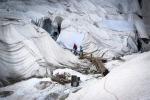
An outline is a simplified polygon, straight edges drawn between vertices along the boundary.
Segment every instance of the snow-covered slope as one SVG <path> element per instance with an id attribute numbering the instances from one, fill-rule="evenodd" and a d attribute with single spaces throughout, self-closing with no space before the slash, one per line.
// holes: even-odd
<path id="1" fill-rule="evenodd" d="M 79 92 L 71 94 L 68 98 L 67 100 L 149 100 L 150 98 L 149 93 L 150 95 L 150 72 L 149 74 L 150 66 L 149 68 L 150 62 L 150 52 L 149 52 L 142 54 L 135 58 L 112 70 L 111 70 L 110 74 L 109 74 L 104 78 L 103 79 L 96 82 L 92 82 L 94 83 L 90 86 L 86 87 L 79 91 Z"/>
<path id="2" fill-rule="evenodd" d="M 40 79 L 34 78 L 20 82 L 17 83 L 9 86 L 0 88 L 0 100 L 13 100 L 11 99 L 20 100 L 24 100 L 28 99 L 30 100 L 34 99 L 41 100 L 62 100 L 59 98 L 65 98 L 67 97 L 69 93 L 71 93 L 67 99 L 68 100 L 101 100 L 99 99 L 106 100 L 149 100 L 149 92 L 150 94 L 149 87 L 149 76 L 150 76 L 148 72 L 149 70 L 149 66 L 148 68 L 150 57 L 150 52 L 142 54 L 135 54 L 123 57 L 126 61 L 127 62 L 116 61 L 118 60 L 109 62 L 105 65 L 109 68 L 111 72 L 104 78 L 96 78 L 95 79 L 93 75 L 84 75 L 78 72 L 68 69 L 59 69 L 55 70 L 53 74 L 62 73 L 68 73 L 72 75 L 76 75 L 80 77 L 81 79 L 80 86 L 78 87 L 71 87 L 70 84 L 62 85 L 52 81 L 51 80 L 50 78 L 44 78 Z M 6 97 L 2 97 L 2 92 L 5 91 L 12 91 L 14 92 L 10 95 Z M 77 93 L 77 90 L 81 90 L 79 91 Z"/>
<path id="3" fill-rule="evenodd" d="M 50 78 L 34 78 L 22 81 L 15 84 L 0 88 L 0 100 L 34 100 L 32 99 L 41 100 L 63 100 L 67 97 L 69 93 L 77 91 L 86 85 L 89 84 L 90 81 L 88 80 L 97 80 L 94 77 L 94 75 L 84 75 L 80 73 L 73 70 L 67 69 L 58 69 L 54 71 L 54 74 L 60 73 L 64 73 L 64 72 L 71 75 L 76 75 L 80 77 L 82 82 L 79 87 L 73 87 L 69 84 L 62 85 L 52 81 Z M 5 97 L 4 98 L 2 92 L 5 91 L 12 91 L 14 92 L 10 95 Z"/>

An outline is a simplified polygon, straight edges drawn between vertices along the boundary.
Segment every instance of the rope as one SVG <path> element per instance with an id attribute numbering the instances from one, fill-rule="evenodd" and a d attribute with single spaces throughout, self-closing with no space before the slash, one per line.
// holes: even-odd
<path id="1" fill-rule="evenodd" d="M 116 94 L 110 91 L 106 88 L 106 82 L 107 78 L 105 76 L 104 86 L 104 90 L 109 94 L 113 96 L 115 96 L 113 97 L 117 100 L 119 100 L 119 99 Z"/>

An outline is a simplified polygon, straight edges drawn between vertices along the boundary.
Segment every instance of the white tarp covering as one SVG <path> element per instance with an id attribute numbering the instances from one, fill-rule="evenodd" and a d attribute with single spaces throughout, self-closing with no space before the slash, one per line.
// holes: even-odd
<path id="1" fill-rule="evenodd" d="M 72 46 L 74 42 L 84 47 L 85 52 L 90 52 L 95 50 L 99 50 L 93 55 L 97 56 L 101 56 L 105 52 L 105 56 L 109 58 L 116 56 L 122 56 L 120 55 L 130 54 L 138 51 L 137 48 L 137 39 L 138 39 L 137 35 L 134 31 L 134 27 L 138 32 L 140 37 L 147 37 L 144 24 L 142 19 L 139 19 L 136 14 L 141 14 L 139 9 L 138 0 L 121 0 L 60 0 L 44 0 L 40 1 L 34 0 L 27 1 L 23 0 L 3 0 L 0 4 L 0 30 L 1 50 L 5 51 L 10 49 L 13 50 L 19 49 L 21 51 L 16 51 L 16 53 L 12 53 L 8 52 L 5 53 L 1 52 L 1 67 L 6 66 L 10 67 L 11 66 L 17 66 L 16 70 L 20 64 L 27 69 L 33 64 L 36 68 L 35 69 L 41 68 L 38 61 L 38 64 L 36 59 L 43 59 L 39 61 L 51 63 L 51 64 L 58 65 L 61 63 L 69 65 L 67 61 L 74 62 L 78 62 L 77 57 L 59 47 L 43 29 L 37 28 L 32 25 L 30 21 L 33 20 L 39 19 L 44 16 L 49 17 L 53 22 L 56 16 L 63 17 L 61 34 L 58 40 L 60 42 L 72 49 Z M 26 59 L 18 65 L 13 65 L 9 64 L 8 58 L 11 61 L 16 62 Z M 33 67 L 30 68 L 32 69 L 24 73 L 28 76 L 28 72 L 32 73 Z M 6 44 L 16 44 L 16 45 L 7 46 L 2 42 L 6 42 Z M 18 20 L 13 22 L 13 19 L 6 19 L 9 18 L 14 18 Z M 63 27 L 63 23 L 67 24 L 69 25 L 64 26 Z M 20 21 L 21 18 L 25 21 Z M 36 54 L 31 54 L 34 52 Z M 68 22 L 64 21 L 68 20 Z M 25 48 L 21 46 L 27 47 Z M 22 71 L 22 67 L 20 67 Z M 24 72 L 20 72 L 19 74 Z"/>
<path id="2" fill-rule="evenodd" d="M 87 42 L 93 43 L 97 45 L 95 45 L 87 47 L 86 51 L 89 52 L 89 51 L 93 51 L 93 49 L 98 49 L 109 50 L 106 54 L 111 55 L 110 57 L 114 56 L 118 56 L 121 54 L 129 54 L 133 52 L 138 52 L 135 48 L 137 40 L 137 34 L 133 31 L 137 30 L 140 38 L 148 38 L 146 33 L 144 23 L 143 25 L 143 20 L 137 17 L 136 14 L 142 15 L 139 7 L 138 0 L 131 0 L 133 1 L 127 0 L 98 0 L 100 1 L 94 0 L 80 0 L 82 1 L 72 0 L 60 1 L 60 2 L 52 0 L 51 2 L 45 0 L 37 2 L 36 0 L 32 0 L 31 2 L 14 0 L 14 1 L 5 2 L 3 3 L 2 1 L 0 8 L 2 12 L 1 16 L 4 15 L 4 10 L 6 13 L 5 15 L 11 16 L 11 12 L 15 12 L 14 15 L 19 16 L 23 16 L 24 18 L 36 20 L 36 19 L 40 19 L 40 17 L 47 16 L 53 21 L 57 15 L 63 18 L 62 27 L 65 20 L 69 20 L 69 28 L 68 26 L 63 29 L 62 28 L 61 34 L 58 40 L 61 44 L 62 43 L 72 49 L 72 45 L 75 41 L 78 45 L 81 45 L 86 46 Z M 131 43 L 129 43 L 128 38 L 129 37 L 134 41 Z M 128 45 L 124 45 L 124 44 L 128 44 L 133 46 L 133 49 L 132 47 L 128 47 Z M 126 51 L 127 52 L 122 52 L 121 48 L 126 48 L 126 49 L 122 51 Z M 116 47 L 121 49 L 119 50 L 113 49 L 111 48 L 116 48 Z M 77 34 L 79 35 L 66 35 L 69 34 Z M 112 41 L 111 36 L 115 36 L 114 37 Z M 77 38 L 79 37 L 79 39 L 74 39 L 74 37 Z M 84 34 L 84 38 L 82 35 L 79 34 Z M 124 32 L 121 34 L 120 36 L 120 32 Z M 119 41 L 120 45 L 118 45 L 117 41 L 118 43 Z M 15 4 L 17 6 L 12 6 Z M 88 37 L 92 38 L 94 39 L 88 39 L 90 38 Z M 9 5 L 10 6 L 5 6 L 5 5 Z M 96 55 L 99 56 L 100 54 Z M 107 45 L 104 44 L 107 43 Z M 113 34 L 115 33 L 116 35 Z"/>
<path id="3" fill-rule="evenodd" d="M 102 27 L 103 27 L 113 30 L 117 31 L 130 32 L 134 32 L 135 31 L 134 24 L 134 23 L 124 20 L 103 20 L 102 23 Z"/>
<path id="4" fill-rule="evenodd" d="M 51 82 L 50 78 L 44 79 L 27 79 L 28 78 L 37 76 L 44 77 L 50 74 L 51 69 L 55 67 L 69 67 L 80 66 L 80 61 L 70 52 L 61 48 L 49 35 L 49 34 L 42 29 L 31 24 L 31 20 L 37 21 L 40 19 L 49 17 L 53 24 L 57 25 L 54 20 L 57 16 L 63 19 L 61 27 L 61 31 L 58 42 L 72 49 L 73 43 L 83 46 L 84 52 L 89 52 L 99 50 L 93 54 L 96 57 L 100 57 L 103 53 L 105 58 L 106 57 L 110 58 L 138 52 L 137 43 L 138 38 L 148 38 L 145 30 L 145 26 L 142 19 L 136 15 L 142 15 L 139 7 L 138 0 L 0 0 L 0 86 L 8 82 L 7 78 L 15 78 L 18 82 L 17 78 L 25 78 L 27 80 L 5 87 L 0 88 L 0 97 L 2 91 L 15 91 L 12 95 L 0 99 L 5 100 L 21 100 L 19 99 L 26 100 L 34 99 L 41 100 L 45 100 L 47 96 L 49 97 L 51 93 L 55 94 L 54 92 L 61 94 L 70 92 L 70 84 L 64 86 L 54 82 Z M 135 55 L 132 59 L 136 60 L 127 61 L 131 59 L 125 59 L 126 64 L 119 66 L 119 63 L 124 63 L 119 60 L 117 63 L 112 63 L 111 67 L 112 69 L 106 78 L 91 81 L 91 85 L 87 84 L 85 86 L 82 90 L 74 94 L 71 94 L 68 99 L 71 100 L 132 100 L 149 100 L 150 88 L 150 78 L 149 67 L 150 53 L 145 53 L 137 58 Z M 90 78 L 88 75 L 83 75 L 69 69 L 56 70 L 54 73 L 65 72 L 81 76 L 81 81 L 85 81 Z M 148 30 L 149 17 L 148 9 L 146 10 L 143 17 L 146 22 L 146 26 Z M 36 87 L 42 86 L 41 81 L 44 81 L 45 89 L 40 90 Z M 150 7 L 147 3 L 150 0 L 143 0 L 148 6 L 145 7 Z M 138 30 L 138 35 L 133 31 Z M 146 48 L 150 48 L 150 46 L 146 46 Z"/>
<path id="5" fill-rule="evenodd" d="M 68 51 L 63 50 L 49 35 L 47 32 L 40 28 L 35 26 L 28 23 L 25 23 L 21 21 L 17 22 L 18 21 L 0 21 L 1 22 L 0 29 L 0 68 L 1 68 L 0 72 L 1 80 L 7 80 L 8 77 L 12 78 L 20 76 L 22 76 L 22 78 L 28 78 L 32 76 L 41 76 L 50 75 L 51 68 L 54 66 L 59 66 L 62 64 L 64 64 L 72 66 L 71 62 L 75 63 L 79 62 L 77 58 L 72 54 Z"/>

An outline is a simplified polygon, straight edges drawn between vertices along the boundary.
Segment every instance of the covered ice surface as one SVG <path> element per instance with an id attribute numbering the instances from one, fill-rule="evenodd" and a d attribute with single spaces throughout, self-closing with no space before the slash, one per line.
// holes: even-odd
<path id="1" fill-rule="evenodd" d="M 93 48 L 98 50 L 99 51 L 94 54 L 98 56 L 99 56 L 106 52 L 105 58 L 106 57 L 110 58 L 114 56 L 118 56 L 126 54 L 130 54 L 134 52 L 137 52 L 137 39 L 138 37 L 143 38 L 149 38 L 146 31 L 145 30 L 145 25 L 143 24 L 143 20 L 137 16 L 142 14 L 138 3 L 138 0 L 104 0 L 79 0 L 81 1 L 75 0 L 60 0 L 62 1 L 55 0 L 51 0 L 47 1 L 47 0 L 38 1 L 34 0 L 30 0 L 30 2 L 26 1 L 14 0 L 12 1 L 8 0 L 4 2 L 1 2 L 0 7 L 2 11 L 14 12 L 18 12 L 17 14 L 21 15 L 31 20 L 36 20 L 40 19 L 44 17 L 49 17 L 52 21 L 52 23 L 55 19 L 57 15 L 63 18 L 62 27 L 61 33 L 57 41 L 57 42 L 70 49 L 72 49 L 73 44 L 75 43 L 79 46 L 82 45 L 87 53 L 93 51 Z M 136 29 L 138 33 L 138 36 L 135 32 Z"/>
<path id="2" fill-rule="evenodd" d="M 63 49 L 54 41 L 46 31 L 27 22 L 23 20 L 13 21 L 8 20 L 10 19 L 1 18 L 0 25 L 0 74 L 1 78 L 0 79 L 4 81 L 4 83 L 7 82 L 7 78 L 28 78 L 33 76 L 42 77 L 46 76 L 46 75 L 50 76 L 50 71 L 52 71 L 56 66 L 59 67 L 63 66 L 64 68 L 63 64 L 72 67 L 74 67 L 73 63 L 80 63 L 77 57 L 76 57 L 71 53 L 70 52 Z M 17 20 L 17 18 L 13 17 L 13 19 Z M 1 86 L 3 83 L 2 81 Z"/>
<path id="3" fill-rule="evenodd" d="M 150 61 L 149 63 L 150 57 L 150 52 L 146 52 L 148 53 L 141 54 L 137 56 L 132 56 L 135 58 L 133 59 L 128 61 L 120 66 L 117 67 L 112 69 L 110 73 L 106 77 L 101 80 L 96 81 L 98 82 L 93 82 L 93 84 L 91 84 L 91 86 L 86 87 L 76 93 L 72 93 L 68 98 L 67 100 L 107 100 L 149 100 L 150 98 L 149 96 L 150 92 L 150 75 L 149 71 L 150 67 L 149 68 Z"/>
<path id="4" fill-rule="evenodd" d="M 102 23 L 103 27 L 113 30 L 127 32 L 134 32 L 135 31 L 133 23 L 129 22 L 125 20 L 104 20 Z"/>
<path id="5" fill-rule="evenodd" d="M 95 50 L 98 49 L 98 52 L 95 53 L 95 56 L 99 56 L 106 52 L 106 54 L 104 57 L 109 58 L 114 56 L 118 56 L 126 54 L 130 54 L 138 51 L 137 44 L 137 39 L 140 38 L 149 38 L 145 30 L 145 26 L 142 19 L 137 16 L 141 14 L 140 9 L 137 0 L 133 0 L 132 2 L 129 2 L 129 0 L 120 1 L 112 0 L 113 1 L 108 0 L 102 1 L 103 0 L 97 1 L 87 1 L 89 0 L 84 1 L 80 0 L 80 4 L 76 5 L 77 2 L 74 1 L 76 8 L 72 8 L 72 7 L 71 3 L 69 8 L 72 13 L 68 15 L 66 20 L 65 18 L 63 22 L 62 23 L 62 29 L 61 34 L 58 39 L 57 41 L 64 44 L 66 46 L 72 48 L 71 46 L 74 43 L 78 44 L 78 48 L 81 44 L 84 48 L 86 52 L 90 52 Z M 71 36 L 73 36 L 68 34 L 74 34 L 74 33 L 78 34 L 80 37 L 79 42 L 82 39 L 81 43 L 76 42 Z M 81 10 L 77 12 L 80 14 L 78 14 L 74 13 L 74 9 L 78 9 L 77 8 Z M 74 41 L 70 44 L 68 44 L 68 41 Z M 79 35 L 84 34 L 84 37 Z M 138 33 L 135 33 L 136 29 Z"/>
<path id="6" fill-rule="evenodd" d="M 63 65 L 70 66 L 74 66 L 74 63 L 79 63 L 78 59 L 74 55 L 67 51 L 61 48 L 49 35 L 49 34 L 42 29 L 31 24 L 31 20 L 35 21 L 46 17 L 50 18 L 53 23 L 55 19 L 58 15 L 63 18 L 61 33 L 57 41 L 59 43 L 61 43 L 68 48 L 72 48 L 73 43 L 75 43 L 79 46 L 82 45 L 85 52 L 90 52 L 95 50 L 99 50 L 93 55 L 98 57 L 105 53 L 104 57 L 111 57 L 118 56 L 126 54 L 131 54 L 138 51 L 137 45 L 137 41 L 138 37 L 143 38 L 149 38 L 145 29 L 145 24 L 143 24 L 143 20 L 138 15 L 142 14 L 139 7 L 138 0 L 106 0 L 39 0 L 0 0 L 0 69 L 0 82 L 6 82 L 8 77 L 18 78 L 22 77 L 26 79 L 35 76 L 46 76 L 50 74 L 51 69 L 58 66 Z M 84 99 L 88 100 L 96 97 L 98 97 L 94 99 L 110 100 L 118 98 L 122 100 L 148 99 L 149 89 L 149 66 L 148 68 L 149 60 L 149 53 L 145 53 L 136 59 L 128 62 L 124 65 L 120 67 L 120 63 L 114 63 L 108 64 L 108 69 L 112 72 L 105 78 L 101 80 L 97 80 L 91 81 L 91 86 L 85 85 L 86 87 L 80 91 L 76 94 L 70 95 L 68 99 Z M 1 99 L 20 99 L 20 98 L 25 100 L 33 98 L 43 99 L 48 94 L 52 87 L 48 87 L 45 92 L 34 89 L 34 85 L 40 81 L 46 79 L 29 79 L 29 80 L 17 83 L 17 84 L 6 87 L 0 88 L 0 91 L 8 90 L 12 90 L 16 91 L 13 95 L 6 98 L 0 98 Z M 87 76 L 77 73 L 74 74 L 80 75 L 81 79 L 86 80 Z M 62 70 L 56 70 L 62 72 L 67 71 L 70 73 L 75 72 L 71 70 L 66 69 Z M 60 85 L 54 89 L 58 92 L 60 92 L 56 90 L 64 91 Z M 148 25 L 146 23 L 146 29 L 148 29 Z M 138 34 L 134 33 L 137 29 Z M 103 88 L 105 83 L 106 89 Z M 108 89 L 111 93 L 106 92 Z M 15 21 L 12 19 L 18 19 Z M 31 94 L 33 89 L 33 95 Z M 93 90 L 96 92 L 91 92 Z"/>

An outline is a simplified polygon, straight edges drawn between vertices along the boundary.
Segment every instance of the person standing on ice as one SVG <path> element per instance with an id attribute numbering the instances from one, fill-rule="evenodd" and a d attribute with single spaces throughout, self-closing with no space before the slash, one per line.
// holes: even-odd
<path id="1" fill-rule="evenodd" d="M 74 42 L 73 48 L 74 54 L 77 55 L 77 46 Z"/>
<path id="2" fill-rule="evenodd" d="M 83 57 L 83 48 L 84 47 L 80 46 L 80 55 L 79 53 L 80 57 Z"/>

